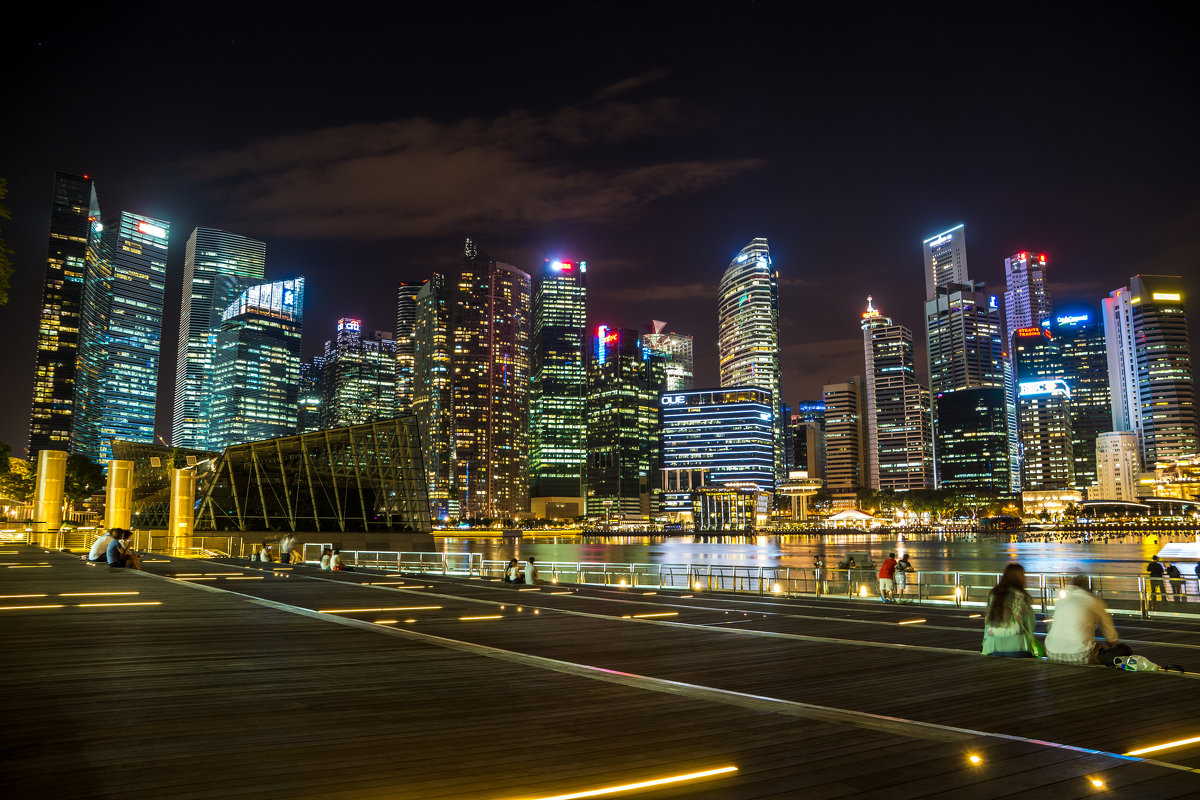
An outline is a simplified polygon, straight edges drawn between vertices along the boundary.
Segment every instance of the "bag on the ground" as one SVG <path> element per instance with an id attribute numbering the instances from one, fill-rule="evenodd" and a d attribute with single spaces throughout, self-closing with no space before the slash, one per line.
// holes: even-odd
<path id="1" fill-rule="evenodd" d="M 1159 671 L 1159 666 L 1145 657 L 1136 655 L 1132 655 L 1123 659 L 1122 668 L 1129 671 Z"/>
<path id="2" fill-rule="evenodd" d="M 1133 655 L 1131 648 L 1127 645 L 1122 643 L 1118 643 L 1104 650 L 1100 654 L 1100 662 L 1108 667 L 1121 668 L 1121 663 L 1115 663 L 1117 659 L 1123 660 L 1128 657 Z"/>

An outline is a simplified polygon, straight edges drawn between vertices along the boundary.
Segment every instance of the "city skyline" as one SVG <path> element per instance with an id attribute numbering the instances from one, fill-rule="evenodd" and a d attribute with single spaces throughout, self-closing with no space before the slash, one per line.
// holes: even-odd
<path id="1" fill-rule="evenodd" d="M 600 14 L 576 47 L 593 55 L 615 35 L 646 45 L 619 62 L 585 57 L 550 71 L 532 46 L 495 74 L 480 74 L 477 56 L 449 64 L 435 18 L 417 16 L 412 25 L 431 36 L 397 58 L 372 55 L 382 79 L 408 74 L 396 102 L 379 103 L 381 83 L 348 81 L 336 64 L 348 54 L 371 51 L 369 31 L 331 37 L 331 26 L 302 25 L 283 41 L 269 16 L 249 14 L 234 42 L 217 22 L 194 21 L 175 11 L 119 25 L 98 15 L 73 33 L 47 17 L 20 30 L 7 59 L 32 79 L 13 89 L 12 114 L 23 123 L 6 130 L 0 163 L 15 218 L 3 228 L 18 267 L 0 331 L 13 346 L 3 362 L 18 389 L 0 403 L 0 438 L 20 453 L 26 438 L 37 314 L 44 269 L 50 180 L 55 170 L 92 175 L 106 208 L 128 209 L 172 222 L 161 355 L 164 376 L 174 375 L 185 233 L 207 225 L 268 243 L 271 276 L 306 275 L 309 331 L 327 330 L 340 317 L 362 318 L 368 328 L 391 328 L 396 283 L 454 271 L 462 236 L 478 236 L 501 259 L 527 269 L 551 259 L 589 260 L 589 321 L 640 328 L 647 319 L 669 319 L 673 330 L 695 337 L 695 386 L 717 384 L 715 288 L 728 259 L 752 236 L 768 237 L 782 273 L 780 336 L 784 403 L 817 400 L 823 385 L 860 372 L 861 334 L 852 324 L 868 292 L 900 324 L 919 332 L 921 288 L 911 266 L 924 239 L 964 222 L 970 229 L 971 277 L 1003 293 L 1003 260 L 1026 247 L 1048 255 L 1055 308 L 1099 310 L 1099 299 L 1138 273 L 1183 275 L 1186 293 L 1196 290 L 1200 235 L 1194 227 L 1196 156 L 1185 142 L 1197 109 L 1171 100 L 1185 94 L 1195 68 L 1166 22 L 1147 16 L 1117 21 L 1093 14 L 1082 31 L 1072 13 L 1040 12 L 1038 31 L 1055 44 L 1033 59 L 1001 64 L 985 56 L 1025 30 L 1016 19 L 939 21 L 967 53 L 951 75 L 936 57 L 902 45 L 933 21 L 880 16 L 849 38 L 837 18 L 817 17 L 802 58 L 789 58 L 773 9 L 733 10 L 691 6 L 680 35 L 664 41 L 653 26 L 677 19 L 678 7 L 645 9 L 647 25 L 628 32 Z M 106 44 L 92 64 L 99 83 L 137 72 L 133 59 L 113 56 L 148 34 L 150 25 L 171 27 L 179 56 L 162 67 L 155 126 L 141 125 L 116 107 L 98 107 L 84 123 L 55 97 L 69 83 L 66 53 L 92 41 Z M 761 47 L 759 59 L 738 59 L 726 53 L 728 38 L 752 29 Z M 452 27 L 458 48 L 494 35 L 483 19 Z M 1040 108 L 1038 126 L 998 126 L 1002 108 Z M 169 437 L 172 380 L 160 379 L 156 432 Z M 1103 59 L 1088 43 L 1119 34 L 1128 45 L 1124 59 Z M 196 96 L 217 98 L 238 117 L 194 114 Z M 569 31 L 586 6 L 545 22 Z M 1148 119 L 1154 120 L 1155 147 L 1134 146 Z M 439 62 L 438 75 L 411 78 L 414 64 Z M 323 337 L 310 332 L 303 343 L 306 360 L 319 350 Z M 293 53 L 317 45 L 322 57 L 303 64 Z M 925 381 L 923 343 L 916 337 L 918 378 Z M 296 182 L 287 196 L 270 174 Z M 321 104 L 302 100 L 337 86 Z M 803 77 L 827 62 L 818 81 Z M 266 89 L 280 102 L 261 103 Z"/>

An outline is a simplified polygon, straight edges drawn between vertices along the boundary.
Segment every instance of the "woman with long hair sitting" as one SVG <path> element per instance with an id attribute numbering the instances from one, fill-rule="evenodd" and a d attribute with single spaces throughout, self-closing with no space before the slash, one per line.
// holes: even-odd
<path id="1" fill-rule="evenodd" d="M 1023 658 L 1035 657 L 1033 632 L 1036 622 L 1031 599 L 1025 589 L 1025 572 L 1020 564 L 1010 563 L 1005 569 L 997 585 L 989 593 L 982 650 L 982 654 L 1000 657 Z"/>

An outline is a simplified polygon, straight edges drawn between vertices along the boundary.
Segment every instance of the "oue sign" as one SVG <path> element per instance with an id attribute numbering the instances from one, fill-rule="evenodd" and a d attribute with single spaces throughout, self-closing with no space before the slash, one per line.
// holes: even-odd
<path id="1" fill-rule="evenodd" d="M 661 404 L 665 406 L 679 405 L 685 403 L 686 398 L 683 396 L 663 396 L 661 399 Z"/>

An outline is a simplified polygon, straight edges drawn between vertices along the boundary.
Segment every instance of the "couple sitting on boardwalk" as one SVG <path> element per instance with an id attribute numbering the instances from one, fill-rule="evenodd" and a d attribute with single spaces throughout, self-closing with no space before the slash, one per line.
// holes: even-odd
<path id="1" fill-rule="evenodd" d="M 1110 615 L 1102 600 L 1091 593 L 1087 576 L 1080 575 L 1075 577 L 1055 606 L 1053 619 L 1044 644 L 1045 655 L 1050 661 L 1072 664 L 1099 663 L 1102 646 L 1093 638 L 1098 625 L 1110 647 L 1119 641 Z M 1021 564 L 1013 563 L 1006 567 L 997 585 L 989 594 L 982 653 L 986 655 L 1016 658 L 1039 657 L 1043 649 L 1034 636 L 1036 621 L 1031 598 L 1025 589 L 1025 573 Z"/>
<path id="2" fill-rule="evenodd" d="M 504 572 L 503 581 L 506 583 L 535 585 L 539 582 L 537 578 L 537 569 L 535 563 L 535 558 L 531 556 L 526 564 L 522 565 L 516 558 L 511 559 Z"/>
<path id="3" fill-rule="evenodd" d="M 139 557 L 132 547 L 132 531 L 118 528 L 114 528 L 97 538 L 93 544 L 86 559 L 88 562 L 100 564 L 107 563 L 109 567 L 122 568 L 142 569 Z"/>

